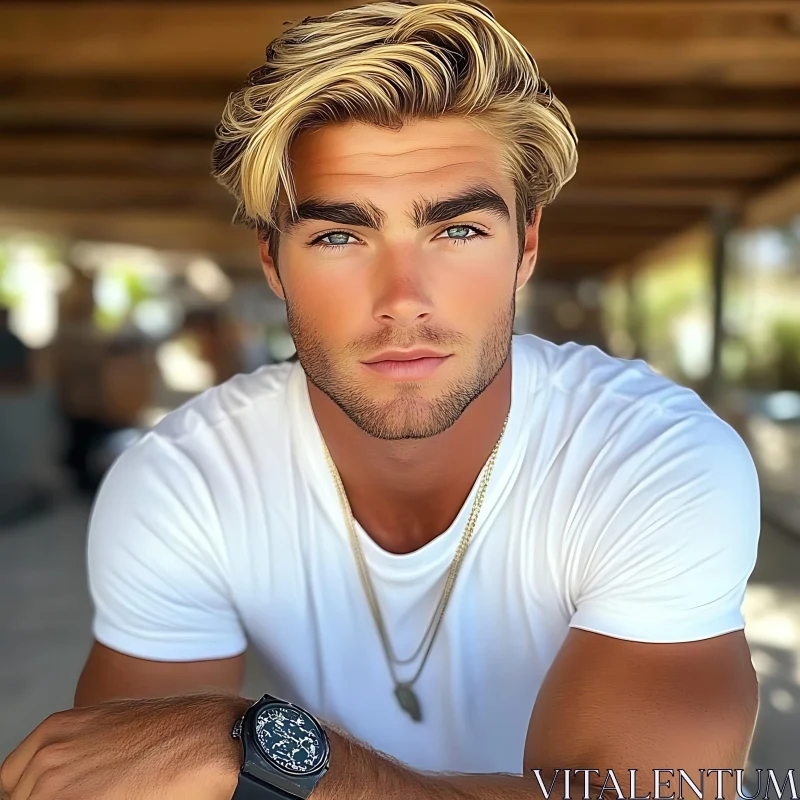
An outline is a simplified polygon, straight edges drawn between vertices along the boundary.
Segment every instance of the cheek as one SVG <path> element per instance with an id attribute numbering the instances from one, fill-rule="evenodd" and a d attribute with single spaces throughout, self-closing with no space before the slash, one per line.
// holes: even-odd
<path id="1" fill-rule="evenodd" d="M 463 282 L 456 286 L 452 286 L 444 296 L 442 302 L 437 304 L 437 314 L 443 325 L 466 336 L 475 344 L 483 339 L 488 329 L 492 328 L 501 311 L 508 307 L 510 300 L 509 290 L 499 291 L 496 282 L 476 280 L 472 282 Z"/>
<path id="2" fill-rule="evenodd" d="M 435 272 L 436 278 L 433 287 L 433 299 L 437 308 L 453 320 L 473 328 L 481 327 L 486 320 L 495 316 L 499 308 L 506 307 L 515 288 L 516 261 L 511 267 L 506 253 L 498 253 L 496 248 L 477 246 L 474 254 L 442 263 Z"/>
<path id="3" fill-rule="evenodd" d="M 364 287 L 347 276 L 345 270 L 339 270 L 336 275 L 310 275 L 300 278 L 293 276 L 291 289 L 287 289 L 296 313 L 306 325 L 312 326 L 320 337 L 332 344 L 337 342 L 346 343 L 352 340 L 359 333 L 358 321 L 364 317 L 363 306 Z"/>

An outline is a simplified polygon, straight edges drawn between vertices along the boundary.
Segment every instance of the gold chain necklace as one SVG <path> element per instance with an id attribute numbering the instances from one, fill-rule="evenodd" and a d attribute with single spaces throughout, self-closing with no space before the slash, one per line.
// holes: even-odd
<path id="1" fill-rule="evenodd" d="M 356 534 L 352 511 L 338 471 L 323 439 L 323 446 L 329 470 L 334 481 L 347 526 L 351 546 L 362 582 L 379 635 L 395 688 L 394 694 L 400 706 L 416 722 L 422 721 L 421 707 L 413 686 L 421 674 L 430 654 L 452 592 L 454 584 L 473 534 L 508 421 L 507 415 L 498 439 L 484 467 L 479 487 L 466 525 L 448 572 L 443 592 L 420 644 L 409 658 L 398 660 L 391 645 L 359 540 Z M 422 650 L 427 640 L 428 644 L 420 664 L 412 678 L 406 682 L 398 680 L 395 670 L 395 664 L 407 664 L 414 660 Z"/>

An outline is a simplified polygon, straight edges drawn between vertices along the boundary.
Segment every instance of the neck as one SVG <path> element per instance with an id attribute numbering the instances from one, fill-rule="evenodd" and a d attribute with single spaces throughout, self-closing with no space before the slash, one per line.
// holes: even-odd
<path id="1" fill-rule="evenodd" d="M 455 423 L 443 433 L 426 439 L 389 441 L 374 438 L 365 433 L 325 394 L 309 382 L 309 396 L 315 417 L 342 480 L 354 517 L 376 543 L 391 553 L 407 553 L 420 548 L 448 529 L 461 509 L 500 435 L 511 401 L 511 356 L 493 381 L 467 408 Z"/>

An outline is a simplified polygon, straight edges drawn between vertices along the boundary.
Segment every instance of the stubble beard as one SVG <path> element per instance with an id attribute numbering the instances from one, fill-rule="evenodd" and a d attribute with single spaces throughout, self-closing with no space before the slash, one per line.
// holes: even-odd
<path id="1" fill-rule="evenodd" d="M 469 369 L 444 389 L 440 396 L 430 399 L 422 397 L 423 385 L 418 382 L 397 382 L 393 400 L 381 401 L 370 397 L 356 379 L 340 371 L 315 328 L 287 300 L 287 319 L 298 357 L 308 379 L 342 409 L 352 422 L 371 437 L 384 440 L 422 439 L 441 434 L 455 423 L 469 406 L 493 381 L 510 355 L 515 309 L 515 293 L 512 292 L 509 304 L 497 313 L 479 346 L 474 360 Z M 346 349 L 342 362 L 351 363 L 358 360 L 358 354 L 372 353 L 381 348 L 395 347 L 405 349 L 415 346 L 456 346 L 470 342 L 464 336 L 423 326 L 415 329 L 414 341 L 399 343 L 396 329 L 384 328 L 380 335 Z"/>

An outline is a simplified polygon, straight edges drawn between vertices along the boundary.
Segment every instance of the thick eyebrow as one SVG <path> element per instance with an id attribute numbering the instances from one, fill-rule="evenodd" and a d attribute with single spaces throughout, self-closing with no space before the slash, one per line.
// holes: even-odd
<path id="1" fill-rule="evenodd" d="M 329 201 L 317 198 L 311 197 L 298 204 L 295 215 L 284 221 L 283 233 L 287 234 L 305 220 L 328 221 L 343 225 L 361 226 L 380 230 L 385 220 L 385 214 L 373 204 L 368 202 L 345 202 Z"/>
<path id="2" fill-rule="evenodd" d="M 489 186 L 479 185 L 470 187 L 459 193 L 450 197 L 435 201 L 430 200 L 418 201 L 413 204 L 413 220 L 417 229 L 433 224 L 446 221 L 465 214 L 481 210 L 490 212 L 506 221 L 510 220 L 510 212 L 505 202 L 499 194 Z"/>
<path id="3" fill-rule="evenodd" d="M 427 199 L 413 202 L 410 218 L 417 229 L 433 224 L 446 221 L 461 215 L 481 210 L 491 213 L 506 221 L 510 220 L 510 212 L 503 198 L 491 187 L 484 185 L 475 185 L 445 199 L 435 200 Z M 284 221 L 283 233 L 287 234 L 302 222 L 308 220 L 333 222 L 339 224 L 365 227 L 380 230 L 386 219 L 386 214 L 370 202 L 338 202 L 311 197 L 298 204 L 295 215 L 290 219 Z"/>

